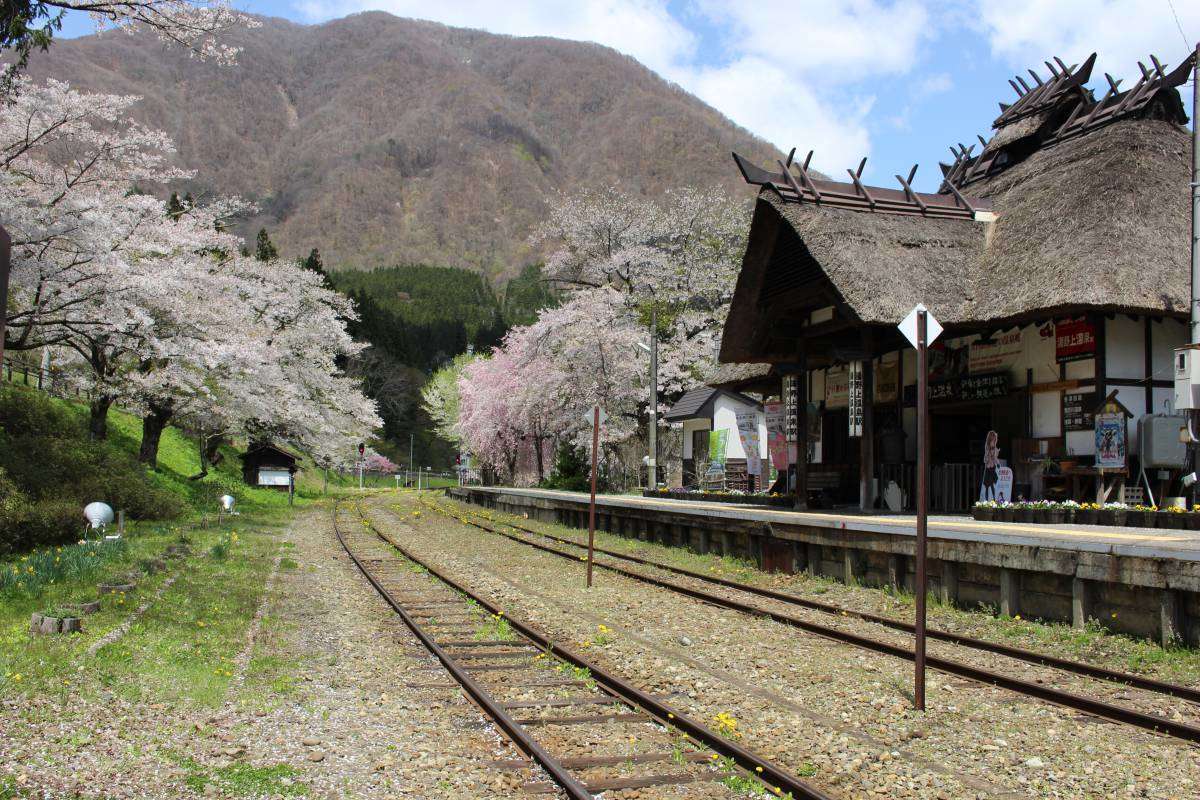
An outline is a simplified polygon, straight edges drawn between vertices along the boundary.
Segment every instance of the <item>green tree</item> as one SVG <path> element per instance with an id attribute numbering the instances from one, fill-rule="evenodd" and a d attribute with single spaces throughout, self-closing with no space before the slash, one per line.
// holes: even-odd
<path id="1" fill-rule="evenodd" d="M 272 242 L 265 228 L 261 228 L 257 235 L 256 241 L 255 256 L 258 260 L 265 262 L 270 261 L 278 257 L 278 250 Z"/>
<path id="2" fill-rule="evenodd" d="M 172 192 L 167 204 L 167 215 L 172 219 L 177 221 L 182 217 L 188 207 L 180 199 L 176 192 Z"/>

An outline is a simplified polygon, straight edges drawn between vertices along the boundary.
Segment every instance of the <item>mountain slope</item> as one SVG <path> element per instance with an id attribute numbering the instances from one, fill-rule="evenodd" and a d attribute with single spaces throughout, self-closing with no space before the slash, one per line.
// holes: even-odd
<path id="1" fill-rule="evenodd" d="M 147 36 L 112 33 L 56 42 L 49 52 L 33 57 L 31 76 L 63 78 L 78 88 L 143 95 L 137 113 L 145 122 L 168 131 L 179 145 L 180 161 L 198 173 L 191 191 L 241 194 L 259 203 L 261 216 L 245 222 L 246 232 L 265 224 L 285 255 L 298 255 L 318 246 L 331 266 L 364 267 L 423 261 L 510 275 L 536 256 L 525 241 L 559 188 L 619 186 L 630 192 L 654 195 L 671 186 L 720 184 L 751 197 L 728 156 L 733 148 L 764 164 L 778 156 L 775 150 L 633 60 L 598 45 L 545 38 L 513 38 L 368 12 L 313 27 L 265 18 L 261 28 L 235 32 L 233 39 L 244 49 L 236 68 L 201 64 Z"/>

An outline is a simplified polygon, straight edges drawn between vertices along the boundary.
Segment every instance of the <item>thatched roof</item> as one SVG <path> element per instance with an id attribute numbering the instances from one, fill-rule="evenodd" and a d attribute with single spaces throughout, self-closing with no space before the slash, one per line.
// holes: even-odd
<path id="1" fill-rule="evenodd" d="M 776 294 L 806 286 L 825 286 L 837 306 L 862 323 L 894 325 L 918 302 L 924 302 L 944 325 L 966 327 L 1099 309 L 1179 315 L 1187 312 L 1189 292 L 1189 141 L 1184 127 L 1163 119 L 1125 119 L 1082 136 L 1040 149 L 1007 170 L 971 183 L 971 194 L 991 201 L 995 222 L 865 212 L 788 201 L 778 192 L 764 188 L 756 205 L 749 244 L 722 343 L 721 361 L 768 360 L 753 339 L 764 308 Z"/>
<path id="2" fill-rule="evenodd" d="M 1189 302 L 1189 203 L 1190 145 L 1187 131 L 1174 123 L 1154 119 L 1126 120 L 1038 152 L 1005 172 L 972 185 L 972 193 L 992 198 L 998 217 L 989 243 L 976 266 L 977 294 L 966 318 L 982 320 L 1006 319 L 1045 309 L 1068 307 L 1186 315 Z"/>
<path id="3" fill-rule="evenodd" d="M 768 377 L 772 370 L 771 364 L 751 363 L 730 363 L 720 365 L 712 377 L 706 384 L 711 387 L 720 388 L 737 389 L 748 383 L 753 383 Z"/>

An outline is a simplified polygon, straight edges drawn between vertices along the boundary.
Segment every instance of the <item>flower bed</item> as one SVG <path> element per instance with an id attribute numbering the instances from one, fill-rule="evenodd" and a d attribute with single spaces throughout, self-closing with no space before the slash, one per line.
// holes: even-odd
<path id="1" fill-rule="evenodd" d="M 726 503 L 786 507 L 790 508 L 794 500 L 789 496 L 774 494 L 770 495 L 762 494 L 749 494 L 735 490 L 710 492 L 679 489 L 662 489 L 658 490 L 643 490 L 643 497 L 691 501 L 720 502 Z"/>
<path id="2" fill-rule="evenodd" d="M 1189 511 L 1176 507 L 1160 510 L 1154 506 L 1133 505 L 1117 502 L 1101 504 L 1070 501 L 1060 502 L 1042 500 L 1005 503 L 986 501 L 975 503 L 971 515 L 979 521 L 1010 521 L 1040 524 L 1060 524 L 1064 523 L 1134 527 L 1200 530 L 1200 511 Z"/>

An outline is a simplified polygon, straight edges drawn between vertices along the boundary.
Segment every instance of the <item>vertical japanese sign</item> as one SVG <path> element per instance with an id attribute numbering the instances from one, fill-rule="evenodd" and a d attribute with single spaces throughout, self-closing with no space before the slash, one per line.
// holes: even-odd
<path id="1" fill-rule="evenodd" d="M 747 474 L 757 476 L 762 474 L 762 468 L 760 452 L 761 447 L 758 427 L 759 416 L 756 412 L 736 414 L 736 419 L 740 441 L 745 454 L 747 466 Z"/>
<path id="2" fill-rule="evenodd" d="M 861 437 L 863 433 L 863 405 L 864 401 L 863 380 L 863 362 L 857 360 L 849 362 L 847 378 L 848 437 Z"/>

